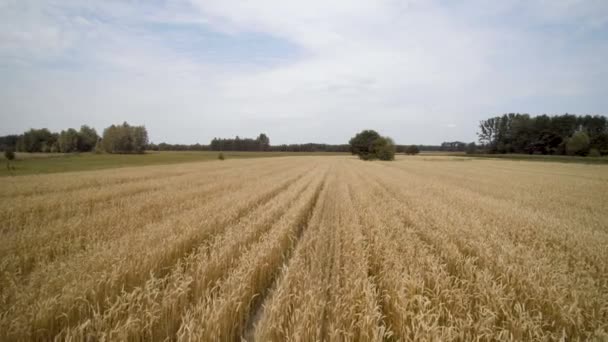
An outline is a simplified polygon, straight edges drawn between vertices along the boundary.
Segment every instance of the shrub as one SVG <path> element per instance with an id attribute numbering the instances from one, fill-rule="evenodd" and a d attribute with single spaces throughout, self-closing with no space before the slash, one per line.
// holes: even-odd
<path id="1" fill-rule="evenodd" d="M 361 159 L 373 159 L 373 156 L 369 155 L 373 154 L 373 145 L 376 139 L 382 138 L 376 131 L 370 130 L 364 130 L 356 135 L 355 137 L 351 138 L 349 142 L 350 146 L 351 153 L 354 155 L 358 155 Z"/>
<path id="2" fill-rule="evenodd" d="M 4 151 L 4 155 L 7 160 L 10 161 L 14 160 L 15 158 L 15 153 L 12 149 L 8 149 Z"/>
<path id="3" fill-rule="evenodd" d="M 387 161 L 394 160 L 395 150 L 395 146 L 391 139 L 386 137 L 380 137 L 374 141 L 373 148 L 374 154 L 378 159 Z"/>
<path id="4" fill-rule="evenodd" d="M 221 160 L 225 160 L 225 157 L 223 153 L 221 151 L 218 155 L 218 159 Z"/>

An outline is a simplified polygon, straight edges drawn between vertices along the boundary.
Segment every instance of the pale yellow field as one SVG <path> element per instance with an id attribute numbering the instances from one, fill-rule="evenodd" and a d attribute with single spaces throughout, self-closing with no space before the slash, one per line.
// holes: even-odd
<path id="1" fill-rule="evenodd" d="M 425 156 L 401 158 L 394 162 L 362 162 L 349 156 L 233 160 L 34 176 L 0 178 L 0 340 L 115 340 L 254 341 L 564 340 L 608 340 L 608 166 L 483 160 Z"/>

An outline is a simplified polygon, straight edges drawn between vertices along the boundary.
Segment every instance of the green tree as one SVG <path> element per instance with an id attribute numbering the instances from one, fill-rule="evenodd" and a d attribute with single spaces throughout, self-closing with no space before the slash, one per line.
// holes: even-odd
<path id="1" fill-rule="evenodd" d="M 0 137 L 0 150 L 5 151 L 11 149 L 9 150 L 15 151 L 17 146 L 17 143 L 20 137 L 19 135 L 6 135 L 8 136 L 4 136 Z"/>
<path id="2" fill-rule="evenodd" d="M 608 153 L 608 128 L 605 132 L 594 135 L 596 136 L 590 139 L 591 147 L 595 148 L 596 149 L 603 155 L 607 155 Z"/>
<path id="3" fill-rule="evenodd" d="M 99 137 L 95 129 L 90 127 L 86 125 L 82 125 L 78 134 L 79 137 L 78 142 L 78 151 L 83 152 L 87 152 L 92 151 L 98 141 Z"/>
<path id="4" fill-rule="evenodd" d="M 582 156 L 586 155 L 589 151 L 590 141 L 589 136 L 583 130 L 578 132 L 574 133 L 572 137 L 567 140 L 566 147 L 566 151 L 568 155 L 578 155 Z"/>
<path id="5" fill-rule="evenodd" d="M 351 152 L 353 155 L 357 155 L 362 159 L 373 159 L 375 156 L 373 152 L 373 145 L 375 141 L 382 137 L 376 131 L 372 130 L 364 130 L 356 135 L 350 139 L 349 143 L 351 148 Z"/>
<path id="6" fill-rule="evenodd" d="M 79 134 L 75 129 L 71 128 L 63 131 L 59 134 L 58 143 L 59 151 L 63 153 L 70 153 L 78 151 L 79 141 Z"/>
<path id="7" fill-rule="evenodd" d="M 259 145 L 259 149 L 262 151 L 266 151 L 269 149 L 270 145 L 270 141 L 267 135 L 263 133 L 261 133 L 256 140 Z"/>
<path id="8" fill-rule="evenodd" d="M 480 122 L 480 131 L 478 134 L 479 140 L 482 144 L 486 145 L 491 153 L 496 152 L 497 141 L 499 133 L 499 127 L 500 117 L 495 117 Z"/>
<path id="9" fill-rule="evenodd" d="M 577 131 L 584 131 L 590 139 L 590 148 L 596 148 L 602 154 L 608 153 L 608 144 L 604 143 L 608 137 L 608 118 L 597 115 L 593 116 L 589 115 L 581 116 L 566 114 L 553 116 L 541 115 L 532 118 L 528 114 L 511 113 L 481 121 L 480 126 L 479 139 L 489 153 L 515 153 L 568 154 L 567 147 L 567 142 Z"/>
<path id="10" fill-rule="evenodd" d="M 381 159 L 382 160 L 394 160 L 395 146 L 391 138 L 381 136 L 375 130 L 364 130 L 350 139 L 349 144 L 351 153 L 359 156 L 360 159 L 365 160 Z"/>
<path id="11" fill-rule="evenodd" d="M 126 121 L 121 125 L 112 125 L 104 130 L 102 144 L 104 151 L 110 153 L 144 153 L 148 142 L 148 136 L 146 128 L 143 126 L 130 126 Z"/>
<path id="12" fill-rule="evenodd" d="M 42 129 L 31 129 L 22 135 L 17 143 L 18 150 L 22 152 L 42 152 L 44 144 L 50 146 L 54 141 L 54 136 L 48 129 L 44 128 Z"/>
<path id="13" fill-rule="evenodd" d="M 15 169 L 13 165 L 11 165 L 11 162 L 16 158 L 15 153 L 12 148 L 8 148 L 4 150 L 4 155 L 7 161 L 7 162 L 6 166 L 8 171 L 12 176 Z"/>
<path id="14" fill-rule="evenodd" d="M 148 136 L 147 131 L 144 126 L 137 126 L 131 127 L 129 133 L 132 137 L 131 142 L 132 140 L 132 146 L 133 152 L 138 153 L 145 153 L 145 148 L 148 144 Z"/>

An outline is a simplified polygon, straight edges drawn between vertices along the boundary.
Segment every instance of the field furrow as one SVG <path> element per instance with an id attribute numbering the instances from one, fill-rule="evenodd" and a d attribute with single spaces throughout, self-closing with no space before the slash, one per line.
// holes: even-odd
<path id="1" fill-rule="evenodd" d="M 12 310 L 25 310 L 30 313 L 15 320 L 9 312 L 0 322 L 0 331 L 10 336 L 14 333 L 28 333 L 34 336 L 50 334 L 54 335 L 64 327 L 72 325 L 76 317 L 91 316 L 99 307 L 104 308 L 108 303 L 108 299 L 112 299 L 124 289 L 129 290 L 144 283 L 150 273 L 162 274 L 180 258 L 193 250 L 196 246 L 220 232 L 228 225 L 242 218 L 255 208 L 270 200 L 306 174 L 308 167 L 286 177 L 283 173 L 249 184 L 239 191 L 235 191 L 214 201 L 205 201 L 202 206 L 181 217 L 149 226 L 141 232 L 137 231 L 126 235 L 119 241 L 101 245 L 89 252 L 90 258 L 76 259 L 69 263 L 53 264 L 30 275 L 27 285 L 18 289 L 7 299 Z M 61 274 L 60 278 L 51 276 L 51 274 Z"/>
<path id="2" fill-rule="evenodd" d="M 387 193 L 401 193 L 396 202 L 402 205 L 401 213 L 396 213 L 417 228 L 417 235 L 430 244 L 441 254 L 445 254 L 451 244 L 457 251 L 453 258 L 460 256 L 471 259 L 474 265 L 490 272 L 495 283 L 503 285 L 508 289 L 507 298 L 510 298 L 508 318 L 521 317 L 515 322 L 506 322 L 516 328 L 511 331 L 519 338 L 537 338 L 543 334 L 556 338 L 562 336 L 577 337 L 583 331 L 588 332 L 591 326 L 601 326 L 606 317 L 606 288 L 602 286 L 605 276 L 585 267 L 570 269 L 564 261 L 570 259 L 570 255 L 563 255 L 564 249 L 545 250 L 541 245 L 532 249 L 512 240 L 510 235 L 505 233 L 512 229 L 521 229 L 522 225 L 512 225 L 509 218 L 494 218 L 482 215 L 470 215 L 465 210 L 470 207 L 471 194 L 466 197 L 456 197 L 460 191 L 445 191 L 440 195 L 431 191 L 426 193 L 407 191 L 395 187 L 394 177 L 385 177 Z M 585 252 L 592 254 L 601 255 L 600 250 L 592 251 L 593 245 L 587 245 Z M 536 236 L 535 242 L 547 237 Z M 430 201 L 430 197 L 440 200 Z M 591 336 L 581 335 L 587 339 Z M 449 257 L 446 262 L 451 263 Z"/>
<path id="3" fill-rule="evenodd" d="M 348 176 L 344 169 L 335 171 L 340 181 L 334 183 L 328 196 L 315 235 L 311 230 L 297 250 L 292 261 L 284 270 L 280 280 L 263 309 L 262 315 L 256 327 L 254 339 L 259 341 L 274 340 L 318 340 L 341 341 L 346 340 L 369 341 L 381 341 L 387 331 L 383 325 L 374 282 L 368 276 L 368 267 L 367 251 L 356 213 L 353 211 L 348 186 L 343 179 Z"/>
<path id="4" fill-rule="evenodd" d="M 173 267 L 170 273 L 161 278 L 151 277 L 144 286 L 136 288 L 130 292 L 125 292 L 104 312 L 97 313 L 92 320 L 65 332 L 65 336 L 74 336 L 114 339 L 138 339 L 145 338 L 155 340 L 168 338 L 173 339 L 181 323 L 182 316 L 189 306 L 184 303 L 193 303 L 213 289 L 219 281 L 227 276 L 238 263 L 241 255 L 247 251 L 284 217 L 305 210 L 321 183 L 317 172 L 313 171 L 274 199 L 257 208 L 247 216 L 227 227 L 224 232 L 197 248 L 195 252 Z"/>
<path id="5" fill-rule="evenodd" d="M 350 156 L 298 157 L 219 161 L 0 179 L 0 325 L 0 341 L 56 340 L 79 341 L 450 341 L 608 341 L 608 211 L 608 169 L 602 165 L 579 165 L 428 156 L 400 157 L 394 162 L 365 162 Z"/>
<path id="6" fill-rule="evenodd" d="M 228 277 L 209 290 L 198 294 L 199 301 L 197 305 L 183 315 L 183 322 L 178 333 L 180 340 L 230 341 L 242 337 L 251 315 L 255 314 L 255 302 L 262 299 L 264 294 L 271 286 L 282 264 L 290 258 L 292 249 L 296 246 L 303 231 L 308 229 L 309 222 L 318 202 L 318 198 L 323 195 L 325 189 L 322 183 L 310 189 L 312 196 L 306 196 L 304 201 L 292 211 L 288 211 L 269 231 L 263 235 L 257 243 L 240 256 L 236 268 L 229 273 Z"/>
<path id="7" fill-rule="evenodd" d="M 76 258 L 103 242 L 121 239 L 124 235 L 144 228 L 148 225 L 164 221 L 174 221 L 176 216 L 182 216 L 190 210 L 199 210 L 202 203 L 212 198 L 217 199 L 241 188 L 250 181 L 284 171 L 278 165 L 275 169 L 268 171 L 253 169 L 250 177 L 241 177 L 242 183 L 233 181 L 242 171 L 236 168 L 224 174 L 221 181 L 213 181 L 217 176 L 212 174 L 201 177 L 198 173 L 186 179 L 176 180 L 170 179 L 160 186 L 157 182 L 148 184 L 148 189 L 133 191 L 131 195 L 125 197 L 121 191 L 113 195 L 111 191 L 107 193 L 103 189 L 104 195 L 114 199 L 95 207 L 86 208 L 90 203 L 73 203 L 73 207 L 81 208 L 79 213 L 65 213 L 70 218 L 51 220 L 44 218 L 36 218 L 33 224 L 23 222 L 19 223 L 19 229 L 3 236 L 6 242 L 0 249 L 0 257 L 5 258 L 6 263 L 0 268 L 0 272 L 17 274 L 21 277 L 26 276 L 35 268 L 54 262 L 66 262 L 66 258 Z M 107 227 L 107 229 L 99 230 L 90 229 L 91 226 Z M 128 205 L 130 214 L 126 216 L 122 209 Z M 53 244 L 48 244 L 48 241 L 57 241 Z"/>

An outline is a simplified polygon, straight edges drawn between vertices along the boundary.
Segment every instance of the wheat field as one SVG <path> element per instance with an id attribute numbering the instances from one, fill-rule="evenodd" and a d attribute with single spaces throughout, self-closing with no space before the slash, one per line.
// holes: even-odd
<path id="1" fill-rule="evenodd" d="M 487 160 L 446 157 L 402 157 L 393 162 L 364 162 L 349 156 L 247 159 L 2 178 L 0 182 L 0 341 L 58 340 L 145 341 L 373 341 L 608 340 L 608 166 Z"/>

